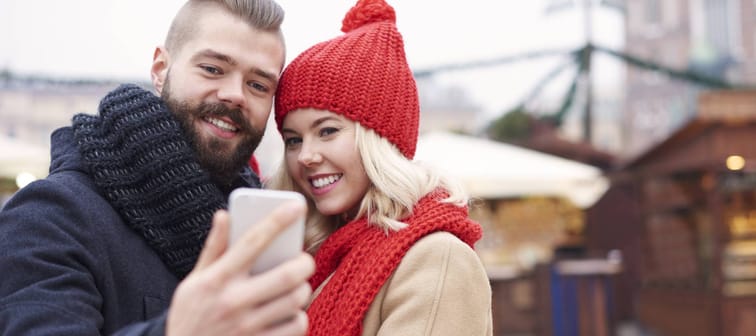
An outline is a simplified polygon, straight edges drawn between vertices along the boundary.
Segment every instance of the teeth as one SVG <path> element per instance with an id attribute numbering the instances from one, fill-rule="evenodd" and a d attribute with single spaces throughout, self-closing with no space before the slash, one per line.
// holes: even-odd
<path id="1" fill-rule="evenodd" d="M 206 118 L 206 121 L 216 126 L 217 127 L 230 132 L 235 132 L 238 130 L 230 124 L 222 120 L 213 118 Z"/>
<path id="2" fill-rule="evenodd" d="M 312 185 L 317 188 L 321 188 L 325 186 L 329 185 L 339 180 L 341 176 L 342 175 L 330 175 L 332 176 L 324 177 L 312 180 Z"/>

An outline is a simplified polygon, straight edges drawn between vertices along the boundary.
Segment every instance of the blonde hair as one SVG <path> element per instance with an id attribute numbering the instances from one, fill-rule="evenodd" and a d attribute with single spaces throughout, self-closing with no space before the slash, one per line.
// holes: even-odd
<path id="1" fill-rule="evenodd" d="M 435 170 L 418 162 L 407 159 L 393 144 L 370 129 L 365 128 L 355 121 L 355 142 L 361 158 L 363 166 L 371 184 L 360 205 L 356 218 L 367 216 L 368 222 L 388 232 L 389 230 L 398 231 L 408 225 L 400 220 L 410 215 L 414 206 L 422 197 L 440 187 L 449 192 L 449 197 L 442 201 L 462 207 L 467 206 L 468 198 L 460 185 L 441 175 Z M 317 211 L 312 201 L 308 199 L 308 208 L 305 243 L 307 252 L 314 253 L 325 239 L 340 226 L 344 224 L 340 216 L 324 216 Z M 266 187 L 274 189 L 290 190 L 302 192 L 288 172 L 285 156 L 277 170 L 266 183 Z"/>

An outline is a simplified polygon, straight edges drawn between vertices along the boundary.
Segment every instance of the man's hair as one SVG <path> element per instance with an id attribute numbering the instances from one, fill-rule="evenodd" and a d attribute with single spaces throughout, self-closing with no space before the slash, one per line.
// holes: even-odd
<path id="1" fill-rule="evenodd" d="M 406 158 L 396 146 L 370 129 L 364 127 L 354 121 L 356 146 L 360 154 L 363 166 L 371 184 L 359 207 L 357 217 L 367 216 L 369 223 L 387 231 L 397 231 L 408 225 L 399 220 L 411 214 L 414 205 L 424 196 L 439 187 L 444 189 L 451 195 L 443 201 L 460 206 L 466 206 L 469 199 L 459 182 L 442 175 L 432 168 Z M 308 208 L 305 243 L 308 252 L 314 253 L 323 241 L 343 223 L 339 216 L 324 216 L 318 212 L 312 201 L 308 199 Z M 285 157 L 278 169 L 266 183 L 266 188 L 302 192 L 288 172 Z"/>
<path id="2" fill-rule="evenodd" d="M 281 25 L 284 18 L 284 10 L 273 0 L 188 0 L 179 11 L 173 21 L 166 36 L 165 46 L 169 52 L 174 52 L 182 47 L 184 43 L 191 39 L 197 28 L 197 24 L 206 6 L 217 6 L 223 9 L 245 21 L 253 28 L 266 32 L 276 33 L 283 43 L 283 35 L 281 29 Z"/>

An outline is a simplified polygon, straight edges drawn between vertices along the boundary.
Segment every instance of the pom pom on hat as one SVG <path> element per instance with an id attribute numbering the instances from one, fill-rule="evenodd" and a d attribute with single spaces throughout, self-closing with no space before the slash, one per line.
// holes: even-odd
<path id="1" fill-rule="evenodd" d="M 385 21 L 396 24 L 395 10 L 383 0 L 360 0 L 356 5 L 349 10 L 342 22 L 342 26 L 341 31 L 347 33 L 362 26 L 372 23 Z"/>
<path id="2" fill-rule="evenodd" d="M 405 157 L 412 159 L 416 149 L 419 121 L 419 102 L 416 84 L 406 59 L 403 38 L 397 29 L 394 9 L 383 0 L 360 0 L 349 11 L 342 22 L 342 30 L 345 34 L 313 46 L 292 60 L 282 74 L 275 98 L 275 118 L 280 132 L 285 116 L 290 112 L 298 109 L 311 108 L 326 110 L 342 115 L 374 131 L 396 146 Z"/>

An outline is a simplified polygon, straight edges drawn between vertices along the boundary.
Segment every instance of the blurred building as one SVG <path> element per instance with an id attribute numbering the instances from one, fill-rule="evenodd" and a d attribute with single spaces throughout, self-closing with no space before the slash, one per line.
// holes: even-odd
<path id="1" fill-rule="evenodd" d="M 3 121 L 0 125 L 0 165 L 0 206 L 20 187 L 36 178 L 42 178 L 48 173 L 50 137 L 52 130 L 65 125 L 69 125 L 74 114 L 79 113 L 95 113 L 100 97 L 118 84 L 105 81 L 66 81 L 38 78 L 23 78 L 15 76 L 7 70 L 0 72 L 0 117 Z"/>
<path id="2" fill-rule="evenodd" d="M 642 0 L 638 1 L 625 1 L 626 15 L 626 53 L 668 68 L 693 72 L 714 78 L 721 78 L 733 84 L 750 85 L 756 84 L 756 9 L 752 0 Z M 631 157 L 639 154 L 667 137 L 675 130 L 691 119 L 695 112 L 696 96 L 707 87 L 691 80 L 674 79 L 659 72 L 629 66 L 627 76 L 625 113 L 622 119 L 623 131 L 624 157 Z"/>
<path id="3" fill-rule="evenodd" d="M 756 333 L 756 276 L 753 227 L 755 210 L 753 172 L 756 108 L 756 91 L 740 89 L 756 85 L 756 8 L 754 0 L 627 0 L 625 53 L 646 62 L 647 67 L 627 66 L 625 109 L 622 118 L 624 162 L 608 174 L 612 181 L 612 188 L 587 214 L 586 240 L 590 249 L 604 251 L 618 249 L 625 256 L 622 276 L 615 283 L 618 320 L 635 319 L 659 335 L 752 335 Z M 744 165 L 738 168 L 729 167 L 728 158 L 741 159 Z M 738 90 L 711 90 L 729 86 Z"/>
<path id="4" fill-rule="evenodd" d="M 420 134 L 432 131 L 449 131 L 470 134 L 476 133 L 482 127 L 483 119 L 482 109 L 470 98 L 469 93 L 462 88 L 458 87 L 451 87 L 440 85 L 431 78 L 417 79 L 419 99 L 420 97 Z"/>
<path id="5" fill-rule="evenodd" d="M 586 242 L 591 250 L 622 250 L 624 269 L 616 284 L 617 317 L 622 320 L 635 319 L 658 335 L 756 335 L 756 200 L 756 147 L 752 145 L 756 137 L 756 90 L 721 90 L 702 93 L 697 100 L 696 115 L 661 142 L 620 169 L 609 173 L 613 185 L 600 201 L 591 208 L 587 215 Z"/>
<path id="6" fill-rule="evenodd" d="M 9 75 L 0 78 L 0 118 L 3 122 L 0 126 L 0 135 L 36 145 L 49 146 L 51 132 L 58 127 L 70 124 L 72 116 L 79 113 L 96 113 L 99 100 L 104 94 L 116 87 L 117 83 L 105 81 L 64 81 L 36 78 L 19 78 Z"/>

